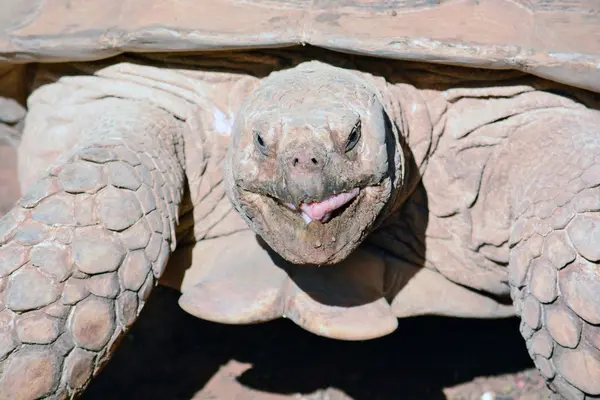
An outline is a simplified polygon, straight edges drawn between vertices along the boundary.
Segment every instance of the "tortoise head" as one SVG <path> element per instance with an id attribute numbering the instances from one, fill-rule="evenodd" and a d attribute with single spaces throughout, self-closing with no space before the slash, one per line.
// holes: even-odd
<path id="1" fill-rule="evenodd" d="M 346 258 L 376 226 L 398 187 L 397 182 L 402 174 L 403 159 L 397 146 L 397 133 L 385 110 L 379 93 L 357 74 L 317 62 L 308 62 L 291 69 L 271 74 L 242 104 L 233 127 L 233 136 L 225 166 L 225 177 L 230 198 L 236 208 L 258 235 L 283 258 L 297 264 L 334 264 Z"/>

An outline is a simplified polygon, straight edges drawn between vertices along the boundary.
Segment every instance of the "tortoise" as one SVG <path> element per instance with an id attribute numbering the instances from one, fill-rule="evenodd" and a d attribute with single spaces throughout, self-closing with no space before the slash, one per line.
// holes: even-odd
<path id="1" fill-rule="evenodd" d="M 18 144 L 20 199 L 0 222 L 0 399 L 77 398 L 110 357 L 158 282 L 181 289 L 180 307 L 199 318 L 230 324 L 256 323 L 285 317 L 315 334 L 342 340 L 368 340 L 396 330 L 398 318 L 426 314 L 479 318 L 521 317 L 520 330 L 534 363 L 558 398 L 580 399 L 600 396 L 600 112 L 600 39 L 598 6 L 592 0 L 508 2 L 499 0 L 461 1 L 276 1 L 272 0 L 195 2 L 159 1 L 95 4 L 83 2 L 28 0 L 2 3 L 0 47 L 2 133 L 7 141 Z"/>

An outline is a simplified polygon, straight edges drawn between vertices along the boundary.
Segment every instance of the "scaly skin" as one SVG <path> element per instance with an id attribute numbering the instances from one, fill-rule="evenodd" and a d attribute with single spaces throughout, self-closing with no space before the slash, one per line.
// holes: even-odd
<path id="1" fill-rule="evenodd" d="M 423 180 L 428 201 L 398 220 L 397 225 L 379 235 L 375 235 L 370 241 L 403 259 L 414 260 L 423 257 L 425 265 L 439 272 L 448 280 L 498 296 L 503 296 L 509 288 L 517 314 L 522 318 L 521 330 L 535 364 L 558 396 L 570 399 L 596 398 L 600 393 L 600 296 L 599 244 L 600 178 L 599 136 L 600 112 L 586 108 L 577 102 L 529 87 L 460 89 L 446 91 L 445 130 L 436 150 L 431 156 Z M 417 295 L 409 296 L 403 289 L 394 300 L 395 312 L 400 306 L 406 316 L 415 311 L 397 300 L 413 301 Z M 419 210 L 429 208 L 426 233 L 422 242 L 418 240 Z M 445 315 L 459 315 L 460 308 Z M 386 240 L 386 235 L 395 237 L 396 241 Z M 487 98 L 491 92 L 496 98 Z"/>
<path id="2" fill-rule="evenodd" d="M 509 282 L 515 306 L 522 319 L 521 332 L 527 343 L 528 350 L 540 372 L 550 383 L 550 387 L 568 399 L 592 398 L 600 394 L 600 270 L 598 266 L 600 259 L 600 159 L 599 114 L 592 115 L 587 111 L 555 111 L 540 115 L 552 128 L 550 137 L 538 129 L 522 128 L 522 138 L 513 143 L 512 155 L 523 154 L 534 146 L 539 149 L 522 162 L 516 162 L 511 174 L 515 187 L 512 205 L 516 219 L 510 238 Z"/>
<path id="3" fill-rule="evenodd" d="M 67 398 L 77 395 L 110 357 L 112 351 L 139 313 L 167 262 L 174 239 L 177 210 L 183 191 L 182 161 L 178 155 L 183 125 L 169 113 L 147 103 L 109 98 L 89 101 L 96 112 L 90 115 L 82 106 L 74 121 L 95 127 L 93 137 L 83 137 L 72 153 L 63 156 L 47 174 L 36 182 L 0 222 L 0 296 L 2 307 L 0 314 L 0 399 Z"/>

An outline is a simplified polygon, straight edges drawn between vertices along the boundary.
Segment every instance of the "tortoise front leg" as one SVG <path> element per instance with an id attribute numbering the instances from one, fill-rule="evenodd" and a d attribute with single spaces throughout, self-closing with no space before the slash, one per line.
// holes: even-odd
<path id="1" fill-rule="evenodd" d="M 545 124 L 529 124 L 513 144 L 512 150 L 523 149 L 528 155 L 516 160 L 511 178 L 514 183 L 512 209 L 516 220 L 510 239 L 509 281 L 515 306 L 522 319 L 521 332 L 526 340 L 528 350 L 541 374 L 546 378 L 551 388 L 566 399 L 582 399 L 600 395 L 600 259 L 600 138 L 599 133 L 600 113 L 588 111 L 555 111 L 552 116 L 541 114 L 538 119 Z"/>
<path id="2" fill-rule="evenodd" d="M 168 112 L 145 101 L 124 100 L 104 95 L 55 106 L 56 110 L 33 107 L 27 118 L 24 136 L 30 144 L 54 134 L 64 140 L 68 130 L 80 138 L 72 152 L 59 156 L 55 165 L 48 169 L 43 177 L 34 183 L 11 211 L 0 220 L 0 399 L 72 398 L 77 396 L 110 357 L 119 340 L 137 317 L 149 293 L 162 272 L 174 243 L 174 230 L 184 182 L 182 164 L 178 156 L 181 152 L 183 123 Z M 60 117 L 66 113 L 73 117 L 67 121 Z M 75 93 L 63 92 L 62 96 L 69 97 Z"/>

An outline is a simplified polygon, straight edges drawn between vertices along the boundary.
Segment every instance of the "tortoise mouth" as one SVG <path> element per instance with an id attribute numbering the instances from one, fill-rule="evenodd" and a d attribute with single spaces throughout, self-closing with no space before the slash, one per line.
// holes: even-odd
<path id="1" fill-rule="evenodd" d="M 255 200 L 252 202 L 257 205 L 256 200 L 265 207 L 259 207 L 264 218 L 266 212 L 272 216 L 277 215 L 283 216 L 290 222 L 294 221 L 294 225 L 299 229 L 303 230 L 312 228 L 313 231 L 319 226 L 328 230 L 339 229 L 341 224 L 347 225 L 341 221 L 345 218 L 352 218 L 352 214 L 357 212 L 365 198 L 374 196 L 374 191 L 380 190 L 380 185 L 368 186 L 357 187 L 338 193 L 332 194 L 325 196 L 323 200 L 317 201 L 300 201 L 300 204 L 295 205 L 272 194 L 258 193 L 242 189 L 242 191 L 253 196 Z"/>
<path id="2" fill-rule="evenodd" d="M 283 203 L 283 205 L 299 214 L 306 224 L 309 224 L 313 221 L 318 221 L 322 223 L 326 223 L 331 220 L 342 214 L 359 195 L 360 193 L 360 188 L 356 187 L 346 192 L 332 195 L 321 201 L 306 202 L 302 202 L 297 206 L 290 203 Z M 279 201 L 280 205 L 283 202 Z"/>
<path id="3" fill-rule="evenodd" d="M 238 187 L 241 211 L 248 217 L 247 221 L 256 234 L 262 237 L 271 248 L 288 262 L 303 265 L 334 265 L 347 257 L 369 233 L 390 194 L 389 180 L 382 184 L 361 186 L 326 196 L 316 202 L 306 202 L 295 205 L 289 203 L 289 199 L 282 199 L 270 193 L 259 193 Z"/>

